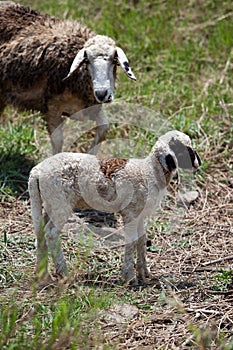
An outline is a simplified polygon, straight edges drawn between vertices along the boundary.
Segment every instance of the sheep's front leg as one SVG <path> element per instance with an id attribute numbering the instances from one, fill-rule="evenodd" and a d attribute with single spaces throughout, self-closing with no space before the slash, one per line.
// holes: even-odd
<path id="1" fill-rule="evenodd" d="M 54 156 L 56 154 L 62 152 L 63 140 L 63 135 L 62 124 L 60 124 L 51 134 L 50 136 L 51 140 L 52 150 Z"/>
<path id="2" fill-rule="evenodd" d="M 106 139 L 106 135 L 108 131 L 109 127 L 109 123 L 105 116 L 103 111 L 102 108 L 101 108 L 95 116 L 95 118 L 97 126 L 96 134 L 94 140 L 88 153 L 93 154 L 97 154 L 100 144 L 100 143 Z M 93 119 L 92 115 L 91 118 L 92 119 Z"/>
<path id="3" fill-rule="evenodd" d="M 45 235 L 47 243 L 47 245 L 52 256 L 56 271 L 57 275 L 62 275 L 67 274 L 67 267 L 66 263 L 61 246 L 59 235 L 59 231 L 53 224 L 51 220 L 49 220 L 44 229 L 45 231 Z"/>
<path id="4" fill-rule="evenodd" d="M 143 280 L 143 282 L 147 283 L 150 275 L 150 272 L 147 266 L 146 259 L 146 237 L 147 239 L 146 232 L 144 227 L 144 223 L 143 219 L 141 219 L 138 224 L 137 231 L 138 235 L 137 248 L 137 262 L 136 267 L 137 273 L 139 278 Z"/>
<path id="5" fill-rule="evenodd" d="M 63 120 L 61 116 L 58 116 L 59 112 L 56 110 L 51 109 L 45 116 L 45 119 L 47 123 L 47 128 L 50 136 L 53 154 L 56 154 L 62 152 L 63 140 Z"/>
<path id="6" fill-rule="evenodd" d="M 137 242 L 137 226 L 136 222 L 132 222 L 130 223 L 125 225 L 125 247 L 124 260 L 122 268 L 122 276 L 126 284 L 127 283 L 128 283 L 132 285 L 136 285 L 138 283 L 135 269 L 134 256 L 135 251 Z"/>

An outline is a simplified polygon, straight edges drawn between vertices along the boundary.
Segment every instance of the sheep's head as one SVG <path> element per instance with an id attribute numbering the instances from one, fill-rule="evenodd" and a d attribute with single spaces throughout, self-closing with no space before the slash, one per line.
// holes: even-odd
<path id="1" fill-rule="evenodd" d="M 201 161 L 199 156 L 197 152 L 192 148 L 191 141 L 188 135 L 185 134 L 176 130 L 168 132 L 159 138 L 159 143 L 163 143 L 167 145 L 170 149 L 170 153 L 168 152 L 166 160 L 167 160 L 167 166 L 168 170 L 175 170 L 177 164 L 181 168 L 188 170 L 196 171 L 199 166 L 201 165 Z"/>
<path id="2" fill-rule="evenodd" d="M 85 44 L 83 49 L 80 50 L 76 56 L 72 64 L 67 78 L 84 64 L 86 64 L 93 84 L 93 90 L 95 98 L 98 103 L 102 103 L 111 102 L 114 97 L 115 75 L 117 64 L 120 64 L 122 68 L 129 78 L 136 80 L 136 79 L 130 67 L 126 56 L 122 49 L 116 46 L 113 40 L 106 36 L 100 35 L 96 35 L 88 40 Z"/>

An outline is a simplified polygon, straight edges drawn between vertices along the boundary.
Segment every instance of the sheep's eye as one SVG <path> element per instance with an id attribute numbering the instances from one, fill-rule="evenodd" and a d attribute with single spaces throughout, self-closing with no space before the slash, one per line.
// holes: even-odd
<path id="1" fill-rule="evenodd" d="M 84 53 L 84 61 L 82 62 L 87 63 L 89 62 L 86 51 Z"/>

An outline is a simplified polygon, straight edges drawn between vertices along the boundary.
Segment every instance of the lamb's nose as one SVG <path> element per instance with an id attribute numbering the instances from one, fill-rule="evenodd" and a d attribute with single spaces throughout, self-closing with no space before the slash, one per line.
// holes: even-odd
<path id="1" fill-rule="evenodd" d="M 107 101 L 108 97 L 107 99 L 108 91 L 106 90 L 95 90 L 95 95 L 96 97 L 99 102 L 103 102 Z"/>

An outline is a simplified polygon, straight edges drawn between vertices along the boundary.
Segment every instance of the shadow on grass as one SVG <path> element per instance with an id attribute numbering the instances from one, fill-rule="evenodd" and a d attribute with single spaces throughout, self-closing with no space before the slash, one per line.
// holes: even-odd
<path id="1" fill-rule="evenodd" d="M 12 196 L 17 197 L 24 198 L 28 198 L 28 194 L 27 187 L 29 173 L 32 167 L 36 164 L 35 160 L 31 159 L 29 156 L 23 155 L 18 152 L 13 153 L 9 152 L 7 153 L 3 153 L 0 157 L 0 201 L 3 201 Z"/>

